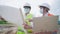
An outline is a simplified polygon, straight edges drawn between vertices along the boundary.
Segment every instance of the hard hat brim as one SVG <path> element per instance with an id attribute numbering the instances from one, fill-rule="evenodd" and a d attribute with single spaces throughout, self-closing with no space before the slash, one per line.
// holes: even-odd
<path id="1" fill-rule="evenodd" d="M 29 6 L 24 6 L 24 8 L 32 8 Z"/>
<path id="2" fill-rule="evenodd" d="M 40 7 L 44 7 L 49 9 L 50 10 L 48 7 L 44 6 L 38 6 Z"/>

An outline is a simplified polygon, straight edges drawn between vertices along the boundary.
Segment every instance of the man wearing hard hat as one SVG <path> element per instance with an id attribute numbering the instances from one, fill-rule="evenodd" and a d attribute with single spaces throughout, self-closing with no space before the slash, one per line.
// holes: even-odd
<path id="1" fill-rule="evenodd" d="M 47 3 L 43 3 L 43 4 L 39 6 L 40 10 L 40 13 L 44 15 L 42 16 L 52 16 L 54 15 L 49 13 L 50 7 Z"/>
<path id="2" fill-rule="evenodd" d="M 32 33 L 32 23 L 33 25 L 32 20 L 33 15 L 30 13 L 31 9 L 31 7 L 29 3 L 26 3 L 23 8 L 24 8 L 25 16 L 26 17 L 25 20 L 26 24 L 25 22 L 24 27 L 28 33 Z"/>
<path id="3" fill-rule="evenodd" d="M 42 16 L 53 16 L 53 14 L 50 14 L 48 11 L 50 10 L 50 6 L 46 3 L 43 3 L 43 4 L 39 6 L 40 10 L 40 14 L 41 12 Z M 36 34 L 40 34 L 40 32 L 36 32 L 38 33 L 34 33 Z M 45 32 L 41 33 L 44 34 L 44 33 Z M 46 31 L 46 33 L 47 33 L 47 32 Z"/>

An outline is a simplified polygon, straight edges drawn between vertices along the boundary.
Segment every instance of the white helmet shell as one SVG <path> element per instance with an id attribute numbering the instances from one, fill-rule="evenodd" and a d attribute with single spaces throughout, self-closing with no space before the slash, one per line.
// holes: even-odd
<path id="1" fill-rule="evenodd" d="M 46 8 L 50 9 L 50 5 L 46 3 L 44 3 L 39 6 L 41 6 L 48 7 Z"/>
<path id="2" fill-rule="evenodd" d="M 27 3 L 23 6 L 31 6 L 29 5 L 31 4 Z"/>

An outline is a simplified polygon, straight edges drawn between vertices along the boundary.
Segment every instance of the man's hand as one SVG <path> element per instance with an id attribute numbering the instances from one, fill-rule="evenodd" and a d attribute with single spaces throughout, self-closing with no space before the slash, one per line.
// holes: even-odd
<path id="1" fill-rule="evenodd" d="M 8 22 L 1 16 L 0 15 L 0 20 L 3 20 L 4 22 Z"/>
<path id="2" fill-rule="evenodd" d="M 31 21 L 32 23 L 32 19 L 28 19 L 30 23 Z"/>
<path id="3" fill-rule="evenodd" d="M 24 28 L 27 29 L 32 29 L 32 27 L 26 24 L 24 24 Z"/>

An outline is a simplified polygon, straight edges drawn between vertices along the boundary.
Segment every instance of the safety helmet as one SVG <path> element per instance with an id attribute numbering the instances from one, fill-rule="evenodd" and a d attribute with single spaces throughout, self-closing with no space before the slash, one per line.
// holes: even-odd
<path id="1" fill-rule="evenodd" d="M 46 3 L 41 4 L 39 7 L 45 7 L 49 9 L 50 9 L 50 5 Z"/>
<path id="2" fill-rule="evenodd" d="M 31 8 L 30 4 L 28 3 L 27 2 L 24 6 L 24 8 Z"/>

